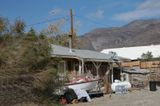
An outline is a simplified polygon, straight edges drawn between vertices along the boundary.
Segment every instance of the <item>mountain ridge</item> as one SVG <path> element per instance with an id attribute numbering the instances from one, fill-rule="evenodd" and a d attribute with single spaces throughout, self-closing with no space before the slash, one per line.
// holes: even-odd
<path id="1" fill-rule="evenodd" d="M 159 31 L 160 25 L 160 19 L 150 19 L 148 20 L 136 20 L 129 23 L 121 27 L 103 28 L 98 28 L 94 29 L 87 33 L 86 33 L 80 37 L 80 42 L 84 45 L 80 48 L 94 50 L 100 51 L 104 49 L 111 48 L 129 47 L 134 46 L 142 46 L 154 44 L 160 44 L 160 29 Z"/>

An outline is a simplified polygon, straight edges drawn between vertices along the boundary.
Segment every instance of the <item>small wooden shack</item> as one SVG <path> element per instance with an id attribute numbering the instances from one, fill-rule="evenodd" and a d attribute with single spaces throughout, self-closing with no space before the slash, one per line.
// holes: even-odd
<path id="1" fill-rule="evenodd" d="M 64 74 L 74 74 L 76 76 L 80 76 L 88 74 L 92 74 L 94 76 L 92 77 L 97 77 L 102 78 L 107 74 L 105 73 L 112 70 L 112 66 L 115 61 L 118 58 L 113 58 L 113 56 L 109 54 L 100 53 L 95 51 L 87 50 L 74 49 L 70 50 L 69 48 L 56 45 L 51 45 L 52 47 L 52 53 L 51 53 L 53 58 L 61 58 L 61 62 L 59 63 L 59 67 L 58 67 L 61 73 L 62 72 Z M 109 80 L 111 80 L 111 72 L 110 75 L 108 77 Z"/>
<path id="2" fill-rule="evenodd" d="M 144 60 L 136 59 L 138 60 L 125 61 L 121 63 L 123 64 L 121 64 L 123 68 L 128 69 L 133 69 L 134 68 L 139 69 L 140 72 L 142 72 L 142 70 L 149 70 L 150 74 L 149 72 L 149 79 L 148 80 L 160 81 L 160 59 L 156 59 Z"/>

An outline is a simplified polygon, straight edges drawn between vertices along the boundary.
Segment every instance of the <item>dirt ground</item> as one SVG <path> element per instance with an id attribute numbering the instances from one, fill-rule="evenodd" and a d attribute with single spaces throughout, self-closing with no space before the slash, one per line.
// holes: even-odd
<path id="1" fill-rule="evenodd" d="M 130 92 L 125 93 L 127 94 L 120 95 L 112 94 L 111 97 L 108 95 L 103 96 L 103 97 L 91 99 L 93 100 L 90 102 L 85 103 L 71 104 L 66 106 L 160 106 L 160 87 L 156 90 L 158 91 L 149 91 L 148 88 L 141 90 L 133 90 Z"/>

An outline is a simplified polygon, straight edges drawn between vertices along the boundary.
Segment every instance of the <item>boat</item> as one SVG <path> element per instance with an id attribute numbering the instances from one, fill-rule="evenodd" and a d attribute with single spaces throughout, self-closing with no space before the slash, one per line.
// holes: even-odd
<path id="1" fill-rule="evenodd" d="M 99 79 L 98 81 L 98 79 L 94 79 L 94 80 L 85 81 L 73 83 L 69 83 L 65 85 L 68 86 L 70 88 L 75 89 L 79 89 L 88 91 L 96 88 L 98 84 Z"/>
<path id="2" fill-rule="evenodd" d="M 73 81 L 71 81 L 65 84 L 62 88 L 58 89 L 56 89 L 54 93 L 58 95 L 64 95 L 64 92 L 66 88 L 77 89 L 86 90 L 84 91 L 89 91 L 96 90 L 97 87 L 98 89 L 98 85 L 99 79 L 95 79 L 87 80 L 81 79 L 77 80 L 77 78 L 75 82 L 75 80 Z"/>
<path id="3" fill-rule="evenodd" d="M 66 86 L 73 89 L 79 89 L 88 91 L 96 88 L 97 86 L 98 88 L 98 83 L 99 79 L 95 78 L 85 77 L 75 77 L 77 78 L 73 78 L 70 82 L 66 83 L 66 85 L 64 86 Z"/>

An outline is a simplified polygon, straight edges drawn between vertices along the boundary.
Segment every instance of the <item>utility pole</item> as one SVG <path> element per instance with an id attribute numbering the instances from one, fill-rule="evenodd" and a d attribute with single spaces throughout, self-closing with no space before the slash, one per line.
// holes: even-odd
<path id="1" fill-rule="evenodd" d="M 70 9 L 70 30 L 69 41 L 70 39 L 69 44 L 70 52 L 72 52 L 73 42 L 74 31 L 73 24 L 73 18 L 72 9 Z"/>

